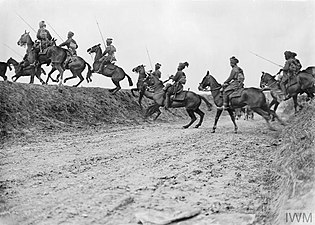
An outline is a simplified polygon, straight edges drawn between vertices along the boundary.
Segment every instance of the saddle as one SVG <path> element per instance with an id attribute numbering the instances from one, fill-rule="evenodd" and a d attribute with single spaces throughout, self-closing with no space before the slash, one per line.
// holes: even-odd
<path id="1" fill-rule="evenodd" d="M 238 89 L 234 91 L 229 95 L 229 99 L 236 98 L 236 97 L 240 97 L 241 96 L 243 91 L 244 91 L 244 88 L 239 88 L 241 89 Z"/>
<path id="2" fill-rule="evenodd" d="M 171 100 L 174 101 L 182 101 L 186 98 L 187 92 L 188 91 L 181 91 L 180 93 L 176 93 L 173 95 L 171 95 Z"/>
<path id="3" fill-rule="evenodd" d="M 117 66 L 113 64 L 109 64 L 104 67 L 102 72 L 104 73 L 102 74 L 108 75 L 112 75 L 115 71 L 117 67 Z"/>
<path id="4" fill-rule="evenodd" d="M 170 89 L 169 91 L 171 92 L 170 97 L 171 100 L 174 101 L 183 101 L 185 99 L 187 92 L 188 91 L 183 91 L 183 86 L 181 84 L 177 83 L 175 83 L 175 84 L 167 86 L 166 89 L 166 90 Z"/>

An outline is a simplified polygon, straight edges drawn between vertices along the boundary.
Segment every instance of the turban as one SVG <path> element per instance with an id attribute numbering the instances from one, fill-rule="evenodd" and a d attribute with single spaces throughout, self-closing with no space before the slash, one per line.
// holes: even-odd
<path id="1" fill-rule="evenodd" d="M 107 38 L 106 41 L 110 41 L 110 42 L 114 39 L 110 38 Z"/>
<path id="2" fill-rule="evenodd" d="M 69 31 L 68 34 L 68 36 L 72 36 L 70 37 L 74 36 L 74 33 L 71 31 Z"/>
<path id="3" fill-rule="evenodd" d="M 40 29 L 41 28 L 45 26 L 46 26 L 44 21 L 41 21 L 39 24 Z"/>
<path id="4" fill-rule="evenodd" d="M 183 69 L 187 66 L 188 67 L 189 66 L 188 62 L 184 62 L 186 63 L 179 63 L 179 66 L 178 67 Z"/>
<path id="5" fill-rule="evenodd" d="M 236 64 L 240 61 L 234 56 L 233 56 L 230 58 L 230 62 L 234 64 Z"/>
<path id="6" fill-rule="evenodd" d="M 160 63 L 156 63 L 155 66 L 157 67 L 161 67 L 161 64 Z"/>

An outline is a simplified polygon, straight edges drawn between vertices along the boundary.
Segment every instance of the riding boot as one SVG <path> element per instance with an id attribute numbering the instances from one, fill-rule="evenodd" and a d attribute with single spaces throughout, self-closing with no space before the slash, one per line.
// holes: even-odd
<path id="1" fill-rule="evenodd" d="M 164 104 L 165 109 L 168 110 L 169 109 L 171 104 L 170 95 L 168 94 L 166 94 L 166 96 Z"/>
<path id="2" fill-rule="evenodd" d="M 100 67 L 99 65 L 99 69 L 95 72 L 98 73 L 102 73 L 105 62 L 103 61 L 102 60 Z"/>
<path id="3" fill-rule="evenodd" d="M 64 65 L 65 69 L 69 69 L 69 64 L 70 58 L 69 57 L 65 60 Z"/>
<path id="4" fill-rule="evenodd" d="M 225 93 L 223 91 L 223 109 L 228 109 L 229 107 L 229 96 Z"/>
<path id="5" fill-rule="evenodd" d="M 284 96 L 284 100 L 286 100 L 290 98 L 289 94 L 287 94 L 287 90 L 286 89 L 285 84 L 286 83 L 282 82 L 280 84 L 281 91 L 282 91 Z"/>

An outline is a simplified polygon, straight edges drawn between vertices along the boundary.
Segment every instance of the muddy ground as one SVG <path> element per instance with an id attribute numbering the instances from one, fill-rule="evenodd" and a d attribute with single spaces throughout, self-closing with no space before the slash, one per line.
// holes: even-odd
<path id="1" fill-rule="evenodd" d="M 98 126 L 67 131 L 50 131 L 31 133 L 18 138 L 11 138 L 4 143 L 1 153 L 1 182 L 5 204 L 2 210 L 1 217 L 7 220 L 7 224 L 109 224 L 117 225 L 128 224 L 166 224 L 174 218 L 183 218 L 181 212 L 192 218 L 172 223 L 184 225 L 239 224 L 265 224 L 267 206 L 270 199 L 270 186 L 268 178 L 281 126 L 275 123 L 279 131 L 268 131 L 262 118 L 255 114 L 255 119 L 250 121 L 238 120 L 239 134 L 233 134 L 233 126 L 228 116 L 224 115 L 219 122 L 216 134 L 210 133 L 214 117 L 208 117 L 200 128 L 181 129 L 182 125 L 186 124 L 187 118 L 177 122 L 167 122 L 159 121 L 127 126 L 123 125 Z"/>

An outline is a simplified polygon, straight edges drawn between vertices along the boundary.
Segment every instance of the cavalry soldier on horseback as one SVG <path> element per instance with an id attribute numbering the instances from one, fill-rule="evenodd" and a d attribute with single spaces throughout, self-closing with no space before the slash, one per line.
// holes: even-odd
<path id="1" fill-rule="evenodd" d="M 67 46 L 68 50 L 69 50 L 70 54 L 67 58 L 64 63 L 66 69 L 68 66 L 68 64 L 70 60 L 72 60 L 73 57 L 77 55 L 76 50 L 78 47 L 77 42 L 73 39 L 74 33 L 71 31 L 69 31 L 68 34 L 68 39 L 64 42 L 59 45 L 59 47 L 66 46 Z"/>
<path id="2" fill-rule="evenodd" d="M 40 29 L 39 27 L 37 34 L 37 38 L 40 42 L 39 46 L 40 48 L 40 54 L 44 54 L 43 50 L 48 47 L 49 41 L 53 40 L 52 39 L 52 37 L 50 33 L 46 28 L 46 25 L 44 21 L 41 21 L 39 24 Z"/>
<path id="3" fill-rule="evenodd" d="M 286 85 L 289 81 L 291 79 L 295 78 L 300 71 L 302 67 L 302 66 L 300 62 L 295 56 L 297 56 L 297 54 L 293 52 L 289 51 L 285 51 L 284 53 L 286 61 L 284 66 L 282 69 L 281 68 L 277 74 L 278 76 L 283 70 L 283 74 L 280 78 L 279 76 L 280 82 L 280 86 L 283 93 L 285 97 L 284 96 L 284 100 L 286 100 L 290 98 L 289 94 L 288 94 L 286 89 Z"/>
<path id="4" fill-rule="evenodd" d="M 186 63 L 179 63 L 176 74 L 174 75 L 176 76 L 172 75 L 170 77 L 174 82 L 173 87 L 173 91 L 168 91 L 169 88 L 172 88 L 168 85 L 165 86 L 166 93 L 165 104 L 164 103 L 165 109 L 168 109 L 170 107 L 171 103 L 171 98 L 170 100 L 171 95 L 176 95 L 182 92 L 183 90 L 183 86 L 186 82 L 186 76 L 184 72 L 182 71 L 184 68 L 189 66 L 188 62 L 184 62 Z"/>
<path id="5" fill-rule="evenodd" d="M 116 48 L 112 45 L 112 38 L 107 38 L 106 43 L 107 44 L 106 48 L 103 53 L 101 58 L 99 60 L 101 63 L 99 67 L 98 71 L 95 71 L 98 73 L 102 73 L 104 65 L 112 64 L 112 62 L 117 61 L 115 57 Z"/>
<path id="6" fill-rule="evenodd" d="M 238 68 L 237 63 L 239 63 L 239 60 L 234 56 L 233 55 L 230 59 L 230 64 L 232 68 L 230 75 L 223 85 L 223 108 L 226 109 L 229 107 L 229 97 L 231 93 L 239 89 L 244 87 L 244 81 L 245 79 L 243 70 L 239 67 Z"/>
<path id="7" fill-rule="evenodd" d="M 153 75 L 160 79 L 161 77 L 161 71 L 159 70 L 161 66 L 161 64 L 160 63 L 156 63 L 155 66 L 155 71 L 151 74 Z"/>

